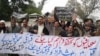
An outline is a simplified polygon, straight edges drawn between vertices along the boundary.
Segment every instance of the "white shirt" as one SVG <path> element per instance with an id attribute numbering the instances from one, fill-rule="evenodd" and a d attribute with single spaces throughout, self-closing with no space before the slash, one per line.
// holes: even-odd
<path id="1" fill-rule="evenodd" d="M 1 30 L 0 34 L 3 34 L 4 32 L 5 31 Z"/>
<path id="2" fill-rule="evenodd" d="M 38 33 L 39 35 L 43 34 L 44 25 L 42 24 L 43 25 L 38 25 Z"/>
<path id="3" fill-rule="evenodd" d="M 23 28 L 23 32 L 28 32 L 28 29 L 24 27 Z"/>

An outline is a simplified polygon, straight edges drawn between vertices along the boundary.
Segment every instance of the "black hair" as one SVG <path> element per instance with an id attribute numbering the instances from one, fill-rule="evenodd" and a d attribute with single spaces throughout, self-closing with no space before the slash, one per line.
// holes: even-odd
<path id="1" fill-rule="evenodd" d="M 61 25 L 59 21 L 54 21 L 54 23 L 55 25 L 55 22 L 59 22 L 58 23 L 60 27 Z"/>
<path id="2" fill-rule="evenodd" d="M 93 20 L 92 19 L 88 19 L 88 22 L 90 20 L 93 24 Z"/>
<path id="3" fill-rule="evenodd" d="M 86 19 L 85 18 L 84 23 L 89 21 L 90 20 L 93 24 L 93 20 L 91 19 Z"/>
<path id="4" fill-rule="evenodd" d="M 96 23 L 100 22 L 100 20 L 97 20 Z"/>
<path id="5" fill-rule="evenodd" d="M 25 19 L 28 23 L 29 20 L 25 18 L 24 20 L 23 18 L 23 22 Z"/>
<path id="6" fill-rule="evenodd" d="M 69 27 L 71 24 L 71 22 L 67 22 L 65 25 L 65 27 Z"/>
<path id="7" fill-rule="evenodd" d="M 88 21 L 88 19 L 84 19 L 84 23 Z"/>
<path id="8" fill-rule="evenodd" d="M 44 17 L 43 16 L 39 16 L 38 15 L 37 20 L 40 18 L 44 19 Z"/>

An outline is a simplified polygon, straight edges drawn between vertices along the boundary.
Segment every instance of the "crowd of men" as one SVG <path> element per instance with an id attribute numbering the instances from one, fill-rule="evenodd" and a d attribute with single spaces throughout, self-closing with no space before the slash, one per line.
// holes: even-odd
<path id="1" fill-rule="evenodd" d="M 73 37 L 88 36 L 99 36 L 100 35 L 99 31 L 100 33 L 99 29 L 100 31 L 100 20 L 98 20 L 94 23 L 92 19 L 85 19 L 83 23 L 82 25 L 82 23 L 78 23 L 77 20 L 67 21 L 67 24 L 66 21 L 62 20 L 61 21 L 57 21 L 53 18 L 55 17 L 50 16 L 52 17 L 46 17 L 46 18 L 42 16 L 39 16 L 36 21 L 36 24 L 32 26 L 29 26 L 28 21 L 28 19 L 27 18 L 22 21 L 23 22 L 19 24 L 15 19 L 11 18 L 10 24 L 12 25 L 8 27 L 6 26 L 5 25 L 5 21 L 3 20 L 0 21 L 0 33 L 21 33 L 28 32 L 33 34 L 46 35 L 51 35 L 65 37 Z"/>
<path id="2" fill-rule="evenodd" d="M 32 26 L 29 26 L 28 21 L 28 19 L 26 18 L 21 22 L 23 23 L 19 23 L 13 18 L 11 18 L 10 22 L 11 26 L 7 27 L 5 24 L 5 21 L 4 20 L 0 20 L 0 34 L 7 33 L 19 33 L 23 34 L 24 32 L 28 32 L 33 34 L 46 35 L 51 35 L 63 37 L 76 37 L 89 36 L 87 37 L 94 36 L 100 36 L 100 20 L 98 20 L 94 23 L 92 19 L 85 19 L 83 23 L 82 25 L 82 23 L 78 23 L 76 19 L 75 19 L 71 21 L 67 21 L 67 22 L 63 20 L 59 21 L 55 20 L 53 16 L 49 17 L 47 17 L 39 16 L 35 22 L 36 22 L 36 24 Z M 8 54 L 8 56 L 20 56 L 17 54 Z"/>

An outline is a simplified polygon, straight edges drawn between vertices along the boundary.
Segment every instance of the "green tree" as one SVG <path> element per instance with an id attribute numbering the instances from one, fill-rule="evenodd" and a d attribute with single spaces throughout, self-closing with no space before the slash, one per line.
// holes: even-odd
<path id="1" fill-rule="evenodd" d="M 37 8 L 32 6 L 28 6 L 28 8 L 24 11 L 29 14 L 36 13 L 41 14 L 41 11 Z"/>
<path id="2" fill-rule="evenodd" d="M 1 19 L 5 20 L 9 20 L 10 16 L 12 12 L 12 9 L 10 8 L 8 0 L 0 0 L 0 21 Z"/>
<path id="3" fill-rule="evenodd" d="M 41 14 L 41 11 L 37 8 L 36 7 L 36 6 L 33 0 L 0 0 L 0 19 L 6 20 L 10 20 L 9 19 L 12 14 L 12 12 L 21 12 L 30 14 L 33 13 L 37 13 Z"/>
<path id="4" fill-rule="evenodd" d="M 11 0 L 10 4 L 11 2 L 11 6 L 13 10 L 14 11 L 19 12 L 19 8 L 23 13 L 29 13 L 27 14 L 34 13 L 41 13 L 40 9 L 39 11 L 37 7 L 36 9 L 36 6 L 33 0 Z M 29 4 L 24 3 L 27 2 Z"/>

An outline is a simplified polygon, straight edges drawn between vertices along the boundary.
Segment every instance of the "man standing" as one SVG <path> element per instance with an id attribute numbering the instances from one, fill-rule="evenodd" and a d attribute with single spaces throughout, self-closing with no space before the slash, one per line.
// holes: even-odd
<path id="1" fill-rule="evenodd" d="M 8 27 L 8 33 L 20 33 L 21 29 L 22 28 L 16 25 L 16 20 L 15 19 L 11 19 L 11 25 L 12 26 Z"/>
<path id="2" fill-rule="evenodd" d="M 5 26 L 5 22 L 6 21 L 2 20 L 0 22 L 0 34 L 7 33 L 7 27 Z"/>
<path id="3" fill-rule="evenodd" d="M 21 29 L 22 28 L 16 25 L 16 20 L 15 19 L 11 19 L 11 25 L 12 26 L 8 27 L 8 33 L 20 33 Z M 8 56 L 20 56 L 17 54 L 8 54 Z"/>
<path id="4" fill-rule="evenodd" d="M 28 20 L 26 19 L 24 19 L 22 23 L 21 30 L 21 32 L 29 32 L 30 26 L 28 24 Z"/>
<path id="5" fill-rule="evenodd" d="M 43 16 L 39 16 L 37 20 L 37 24 L 33 26 L 30 30 L 30 32 L 34 34 L 45 35 L 49 35 L 49 32 L 45 26 L 44 21 L 44 17 Z"/>

